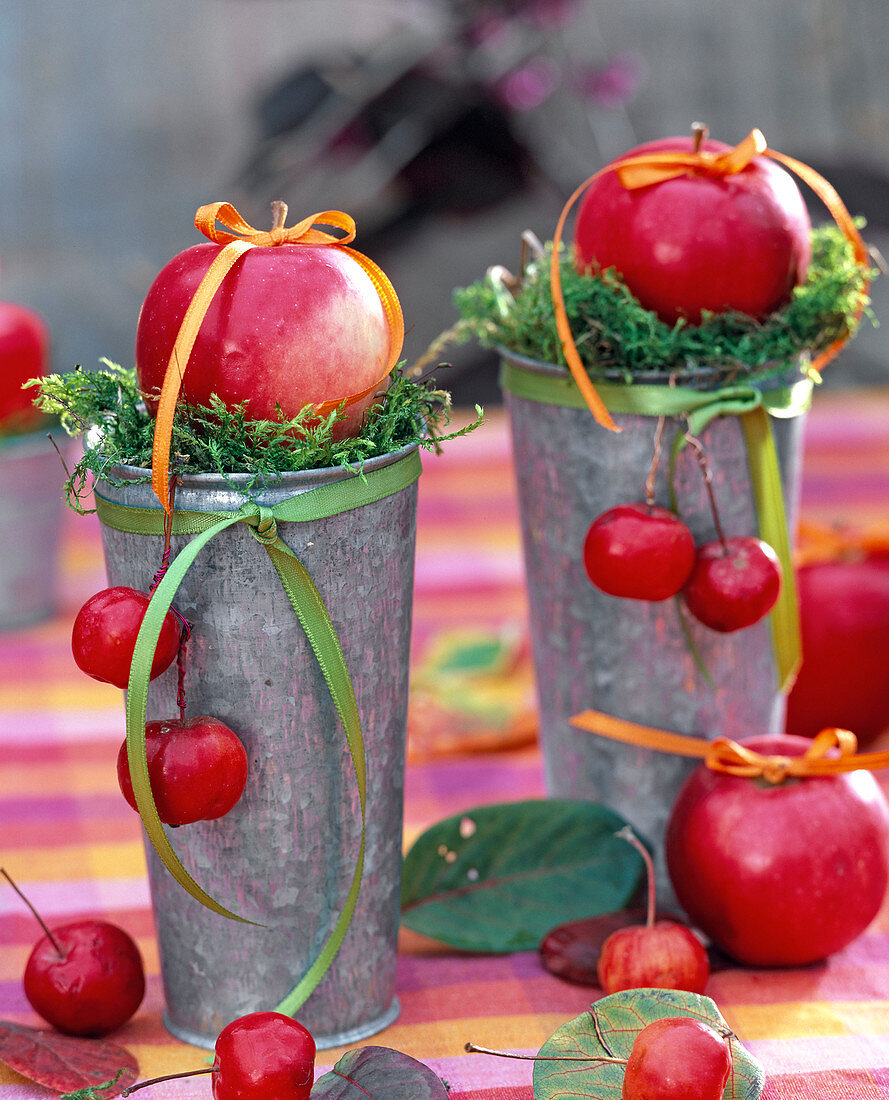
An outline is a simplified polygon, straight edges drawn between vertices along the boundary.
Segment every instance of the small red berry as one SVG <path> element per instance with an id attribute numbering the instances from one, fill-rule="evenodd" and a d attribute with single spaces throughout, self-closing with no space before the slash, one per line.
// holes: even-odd
<path id="1" fill-rule="evenodd" d="M 601 514 L 591 524 L 584 541 L 583 554 L 586 572 L 593 585 L 612 596 L 652 601 L 664 600 L 678 593 L 689 579 L 695 560 L 695 546 L 691 531 L 673 512 L 658 506 L 640 502 L 618 505 Z"/>
<path id="2" fill-rule="evenodd" d="M 315 1044 L 310 1032 L 295 1020 L 277 1012 L 268 1011 L 248 1014 L 232 1022 L 221 1031 L 216 1041 L 212 1081 L 213 1100 L 308 1100 L 313 1085 Z"/>
<path id="3" fill-rule="evenodd" d="M 125 689 L 128 684 L 132 658 L 137 636 L 149 602 L 147 594 L 125 586 L 117 586 L 102 590 L 87 600 L 76 616 L 72 633 L 72 649 L 75 661 L 80 669 L 95 679 Z M 151 669 L 152 679 L 164 672 L 176 658 L 180 645 L 182 626 L 172 611 L 168 611 L 162 625 Z"/>
<path id="4" fill-rule="evenodd" d="M 229 812 L 239 800 L 245 787 L 248 770 L 248 760 L 245 748 L 235 733 L 219 720 L 208 716 L 199 716 L 184 722 L 177 719 L 148 722 L 145 731 L 149 777 L 160 820 L 166 824 L 176 826 L 220 818 Z M 126 801 L 136 810 L 129 768 L 126 740 L 118 752 L 117 770 L 119 784 Z"/>
<path id="5" fill-rule="evenodd" d="M 769 612 L 777 600 L 781 585 L 781 566 L 773 548 L 758 538 L 739 536 L 706 543 L 699 547 L 693 570 L 683 593 L 688 609 L 695 618 L 715 631 L 726 633 L 752 626 Z"/>
<path id="6" fill-rule="evenodd" d="M 57 1030 L 71 1035 L 97 1037 L 119 1028 L 135 1013 L 145 994 L 145 980 L 142 960 L 136 944 L 124 930 L 110 923 L 96 920 L 82 920 L 52 929 L 52 939 L 46 935 L 37 942 L 27 961 L 23 978 L 24 993 L 35 1011 Z"/>
<path id="7" fill-rule="evenodd" d="M 732 1065 L 730 1048 L 724 1038 L 704 1022 L 690 1017 L 677 1016 L 658 1019 L 644 1027 L 637 1035 L 626 1065 L 621 1095 L 623 1100 L 721 1100 Z"/>

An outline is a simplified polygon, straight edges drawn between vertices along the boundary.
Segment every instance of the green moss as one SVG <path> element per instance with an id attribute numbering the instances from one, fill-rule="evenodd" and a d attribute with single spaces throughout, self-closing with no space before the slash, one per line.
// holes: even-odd
<path id="1" fill-rule="evenodd" d="M 569 254 L 562 260 L 560 271 L 566 310 L 581 359 L 593 378 L 616 371 L 629 381 L 640 371 L 672 372 L 693 365 L 726 366 L 741 374 L 780 373 L 804 354 L 816 355 L 836 340 L 852 336 L 858 325 L 857 311 L 869 281 L 877 272 L 865 272 L 855 261 L 851 245 L 834 225 L 816 228 L 812 235 L 812 258 L 805 283 L 795 289 L 790 303 L 761 322 L 741 313 L 710 314 L 698 327 L 681 322 L 671 327 L 639 303 L 612 268 L 595 276 L 577 274 Z M 554 323 L 549 274 L 550 245 L 544 257 L 528 266 L 516 298 L 491 275 L 455 293 L 455 303 L 462 318 L 450 335 L 459 342 L 474 337 L 487 347 L 500 346 L 533 359 L 565 364 Z"/>
<path id="2" fill-rule="evenodd" d="M 246 486 L 232 486 L 248 496 L 283 472 L 362 464 L 367 459 L 394 452 L 415 442 L 426 449 L 438 449 L 442 443 L 475 429 L 482 421 L 482 410 L 476 405 L 476 421 L 449 434 L 445 431 L 450 419 L 450 396 L 431 381 L 415 380 L 396 368 L 385 396 L 369 413 L 359 437 L 335 441 L 331 429 L 340 415 L 339 409 L 313 423 L 311 406 L 292 419 L 248 421 L 245 404 L 228 410 L 216 397 L 208 408 L 179 403 L 174 420 L 171 450 L 171 471 L 182 473 L 253 474 Z M 46 413 L 58 415 L 69 435 L 86 434 L 84 456 L 70 474 L 65 488 L 70 506 L 83 513 L 93 477 L 111 479 L 110 468 L 121 465 L 151 468 L 154 420 L 147 415 L 133 371 L 104 360 L 101 370 L 87 371 L 80 369 L 28 383 L 37 388 L 35 404 Z"/>

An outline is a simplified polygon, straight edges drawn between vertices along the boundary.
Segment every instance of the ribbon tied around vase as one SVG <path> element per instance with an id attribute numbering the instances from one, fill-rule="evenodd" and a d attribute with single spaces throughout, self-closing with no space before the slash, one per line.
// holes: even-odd
<path id="1" fill-rule="evenodd" d="M 782 567 L 783 580 L 777 601 L 770 614 L 779 688 L 787 692 L 792 684 L 801 662 L 801 644 L 795 576 L 778 459 L 769 417 L 792 418 L 809 408 L 814 383 L 808 378 L 799 378 L 791 384 L 766 388 L 748 383 L 736 383 L 713 390 L 696 390 L 682 385 L 599 383 L 597 396 L 612 413 L 658 417 L 684 417 L 692 434 L 698 435 L 718 416 L 737 415 L 745 438 L 753 495 L 761 538 L 774 548 Z M 519 398 L 578 409 L 588 408 L 585 398 L 571 378 L 562 373 L 540 374 L 530 360 L 526 369 L 520 356 L 504 359 L 501 370 L 501 386 Z M 679 431 L 674 439 L 671 469 L 685 440 L 685 432 Z"/>
<path id="2" fill-rule="evenodd" d="M 762 754 L 730 738 L 719 737 L 711 741 L 698 737 L 679 734 L 622 719 L 594 710 L 587 710 L 571 717 L 570 724 L 576 728 L 626 744 L 702 760 L 712 771 L 744 778 L 761 778 L 775 786 L 790 778 L 802 778 L 889 767 L 889 751 L 857 753 L 857 739 L 852 731 L 831 726 L 819 732 L 801 756 Z"/>
<path id="3" fill-rule="evenodd" d="M 399 459 L 363 474 L 350 473 L 341 480 L 296 494 L 270 508 L 249 501 L 233 512 L 173 511 L 169 517 L 161 508 L 136 508 L 104 498 L 97 486 L 95 496 L 97 512 L 102 524 L 119 531 L 142 535 L 163 535 L 166 522 L 174 535 L 193 535 L 171 562 L 152 595 L 135 643 L 126 698 L 126 743 L 133 792 L 147 837 L 170 874 L 192 897 L 219 915 L 249 924 L 258 923 L 232 912 L 209 895 L 189 874 L 172 847 L 160 821 L 149 779 L 145 733 L 148 690 L 151 666 L 163 621 L 188 570 L 202 549 L 221 532 L 242 522 L 266 551 L 317 660 L 344 731 L 358 791 L 361 817 L 360 843 L 347 897 L 321 953 L 276 1009 L 291 1015 L 305 1002 L 331 964 L 345 936 L 355 910 L 364 867 L 366 796 L 366 764 L 364 738 L 354 689 L 337 634 L 322 597 L 302 562 L 280 537 L 278 524 L 318 520 L 384 499 L 414 484 L 422 469 L 416 447 Z"/>
<path id="4" fill-rule="evenodd" d="M 182 319 L 168 362 L 158 404 L 152 454 L 152 488 L 165 510 L 170 512 L 169 485 L 169 459 L 174 415 L 185 372 L 201 325 L 212 301 L 228 274 L 247 251 L 257 247 L 279 247 L 283 245 L 327 246 L 343 251 L 359 264 L 374 285 L 381 302 L 389 329 L 389 355 L 384 369 L 371 385 L 362 391 L 314 404 L 317 415 L 325 415 L 342 406 L 348 406 L 371 394 L 389 374 L 398 360 L 404 338 L 404 321 L 398 297 L 388 277 L 372 260 L 347 245 L 355 238 L 356 226 L 351 216 L 341 211 L 331 210 L 314 214 L 289 227 L 283 225 L 287 210 L 285 203 L 274 203 L 276 225 L 269 231 L 259 231 L 245 221 L 231 203 L 217 202 L 199 207 L 195 217 L 195 227 L 212 242 L 223 245 L 196 289 Z M 342 231 L 341 237 L 314 227 L 320 224 Z"/>

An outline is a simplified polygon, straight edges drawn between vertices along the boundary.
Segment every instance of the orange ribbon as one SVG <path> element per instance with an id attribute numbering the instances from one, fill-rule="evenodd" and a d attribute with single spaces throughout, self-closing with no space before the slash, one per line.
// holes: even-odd
<path id="1" fill-rule="evenodd" d="M 551 287 L 556 327 L 568 367 L 593 416 L 598 423 L 612 431 L 620 431 L 592 384 L 580 359 L 567 316 L 561 284 L 560 247 L 566 221 L 570 210 L 590 185 L 606 173 L 614 170 L 625 189 L 636 189 L 650 186 L 688 174 L 721 177 L 738 173 L 748 166 L 756 156 L 765 156 L 782 164 L 807 184 L 822 201 L 853 248 L 855 260 L 863 267 L 869 267 L 869 255 L 865 243 L 835 188 L 815 170 L 801 162 L 769 148 L 761 131 L 755 129 L 740 143 L 731 149 L 718 153 L 702 150 L 653 152 L 625 158 L 604 167 L 585 180 L 572 194 L 561 212 L 554 236 L 550 264 Z M 848 337 L 838 339 L 813 361 L 809 371 L 817 373 L 838 354 L 847 341 Z M 867 285 L 856 315 L 856 321 L 864 313 Z"/>
<path id="2" fill-rule="evenodd" d="M 571 718 L 572 726 L 619 742 L 683 756 L 701 759 L 711 770 L 735 776 L 754 778 L 761 777 L 776 785 L 791 777 L 821 776 L 860 770 L 872 770 L 889 766 L 889 751 L 857 754 L 857 737 L 851 731 L 831 727 L 820 731 L 802 756 L 763 755 L 729 738 L 719 737 L 711 741 L 705 739 L 674 733 L 628 721 L 595 710 L 587 710 Z"/>
<path id="3" fill-rule="evenodd" d="M 794 564 L 799 567 L 827 562 L 889 556 L 889 521 L 883 521 L 863 529 L 826 526 L 809 521 L 800 521 L 798 529 L 799 544 L 794 552 Z"/>
<path id="4" fill-rule="evenodd" d="M 169 459 L 174 415 L 184 375 L 201 325 L 212 300 L 226 276 L 243 254 L 255 247 L 275 247 L 285 244 L 332 246 L 353 258 L 370 278 L 380 298 L 387 320 L 390 338 L 389 354 L 385 369 L 372 385 L 347 397 L 324 401 L 313 406 L 320 416 L 341 406 L 354 404 L 375 390 L 396 364 L 404 340 L 404 322 L 399 300 L 388 278 L 371 259 L 345 245 L 355 239 L 356 227 L 352 217 L 340 211 L 327 211 L 315 214 L 290 227 L 276 226 L 268 231 L 257 230 L 244 220 L 231 203 L 219 202 L 202 206 L 196 213 L 195 226 L 208 239 L 223 246 L 200 283 L 184 315 L 170 355 L 159 399 L 153 443 L 152 470 L 152 488 L 168 514 L 171 510 L 169 491 Z M 340 237 L 314 227 L 317 223 L 343 231 Z M 281 204 L 285 217 L 287 207 Z M 217 228 L 218 221 L 226 230 Z"/>

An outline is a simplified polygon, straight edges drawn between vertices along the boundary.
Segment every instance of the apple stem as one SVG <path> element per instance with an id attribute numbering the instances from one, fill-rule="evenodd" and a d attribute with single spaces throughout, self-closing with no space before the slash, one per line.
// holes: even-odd
<path id="1" fill-rule="evenodd" d="M 171 1074 L 150 1079 L 136 1083 L 122 1090 L 121 1097 L 126 1098 L 132 1093 L 145 1087 L 171 1080 L 216 1072 L 216 1067 L 209 1067 L 199 1069 Z"/>
<path id="2" fill-rule="evenodd" d="M 281 200 L 273 200 L 271 203 L 272 217 L 272 230 L 279 230 L 284 228 L 288 210 L 287 204 Z"/>
<path id="3" fill-rule="evenodd" d="M 705 123 L 699 122 L 693 122 L 692 127 L 694 142 L 693 149 L 694 153 L 699 153 L 703 142 L 707 137 L 709 133 L 709 128 Z"/>
<path id="4" fill-rule="evenodd" d="M 6 879 L 18 896 L 22 899 L 37 921 L 41 928 L 52 944 L 60 958 L 64 958 L 64 954 L 60 945 L 49 928 L 43 920 L 37 910 L 26 896 L 20 889 L 5 869 L 6 868 L 0 867 L 0 873 Z"/>
<path id="5" fill-rule="evenodd" d="M 655 483 L 661 455 L 662 441 L 666 417 L 660 416 L 658 418 L 654 441 L 654 448 L 652 461 L 646 478 L 644 488 L 646 504 L 651 508 L 655 502 Z"/>
<path id="6" fill-rule="evenodd" d="M 727 553 L 728 549 L 725 535 L 721 524 L 712 483 L 712 472 L 707 461 L 703 444 L 689 432 L 685 432 L 685 440 L 693 449 L 703 476 L 705 486 L 708 496 L 716 532 L 723 549 Z"/>
<path id="7" fill-rule="evenodd" d="M 647 905 L 646 928 L 652 928 L 655 922 L 656 905 L 655 878 L 653 862 L 650 853 L 638 838 L 631 827 L 627 825 L 616 833 L 615 836 L 630 843 L 641 855 L 645 865 L 647 878 Z"/>
<path id="8" fill-rule="evenodd" d="M 477 1045 L 471 1042 L 467 1042 L 464 1048 L 467 1053 L 481 1053 L 506 1058 L 535 1061 L 539 1060 L 560 1061 L 576 1061 L 588 1063 L 592 1061 L 626 1065 L 626 1059 L 603 1055 L 599 1056 L 556 1056 L 526 1055 L 489 1048 Z"/>

